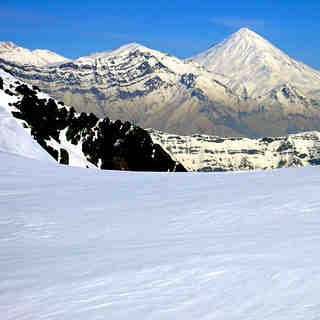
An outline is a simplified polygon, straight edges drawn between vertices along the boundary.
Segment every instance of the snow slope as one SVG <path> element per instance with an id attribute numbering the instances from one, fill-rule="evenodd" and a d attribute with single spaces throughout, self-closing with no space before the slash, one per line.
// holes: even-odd
<path id="1" fill-rule="evenodd" d="M 0 317 L 7 320 L 20 319 L 91 319 L 153 319 L 196 319 L 235 320 L 252 319 L 279 320 L 318 319 L 320 311 L 319 296 L 320 285 L 319 248 L 320 206 L 319 193 L 320 173 L 317 167 L 241 173 L 205 174 L 159 174 L 98 171 L 54 165 L 23 159 L 13 155 L 0 153 L 0 284 Z"/>
<path id="2" fill-rule="evenodd" d="M 23 128 L 20 123 L 18 123 L 6 109 L 0 105 L 0 152 L 6 152 L 13 153 L 30 158 L 41 160 L 54 161 L 52 157 L 43 149 L 40 146 Z M 0 100 L 1 98 L 1 91 L 0 93 Z"/>
<path id="3" fill-rule="evenodd" d="M 0 70 L 0 76 L 3 80 L 3 90 L 0 90 L 0 151 L 14 153 L 26 157 L 34 158 L 40 160 L 54 161 L 50 155 L 34 140 L 30 133 L 30 128 L 26 128 L 27 126 L 25 121 L 13 117 L 12 112 L 18 110 L 12 105 L 22 99 L 22 97 L 16 94 L 10 95 L 5 92 L 7 90 L 14 91 L 18 84 L 22 84 L 17 79 L 1 69 Z M 85 157 L 82 152 L 80 144 L 74 145 L 65 139 L 63 141 L 63 132 L 61 135 L 62 144 L 57 142 L 52 138 L 47 142 L 53 148 L 58 150 L 62 147 L 68 151 L 69 157 L 69 164 L 73 166 L 86 167 L 95 167 Z M 50 97 L 42 92 L 38 92 L 36 96 L 40 99 L 50 99 Z"/>
<path id="4" fill-rule="evenodd" d="M 15 101 L 17 97 L 12 97 L 8 95 L 2 90 L 0 90 L 0 151 L 5 152 L 14 153 L 18 155 L 39 160 L 54 161 L 50 155 L 36 142 L 26 130 L 22 127 L 21 122 L 13 117 L 10 111 L 12 111 L 9 106 L 9 104 Z M 7 88 L 9 84 L 17 80 L 11 76 L 0 69 L 0 76 L 4 82 L 4 87 Z"/>

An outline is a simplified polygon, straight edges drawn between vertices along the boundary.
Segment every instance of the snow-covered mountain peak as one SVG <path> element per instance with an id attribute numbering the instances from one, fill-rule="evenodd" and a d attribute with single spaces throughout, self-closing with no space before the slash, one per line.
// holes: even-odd
<path id="1" fill-rule="evenodd" d="M 122 58 L 130 55 L 137 51 L 141 52 L 142 53 L 148 53 L 146 52 L 152 53 L 157 55 L 161 52 L 158 52 L 152 49 L 146 47 L 137 43 L 133 42 L 133 43 L 126 44 L 114 50 L 109 50 L 100 52 L 96 52 L 91 54 L 87 56 L 83 56 L 75 60 L 76 63 L 84 64 L 87 63 L 93 63 L 97 60 L 100 59 Z"/>
<path id="2" fill-rule="evenodd" d="M 28 49 L 18 46 L 11 42 L 0 42 L 0 59 L 20 65 L 29 65 L 39 67 L 58 64 L 70 61 L 70 60 L 49 50 L 45 50 L 37 49 L 32 51 Z"/>
<path id="3" fill-rule="evenodd" d="M 241 28 L 236 32 L 232 35 L 234 36 L 251 37 L 256 38 L 260 38 L 264 39 L 262 37 L 255 32 L 251 30 L 246 27 L 242 27 L 244 28 Z"/>
<path id="4" fill-rule="evenodd" d="M 225 46 L 223 47 L 234 48 L 232 49 L 238 48 L 242 51 L 242 55 L 255 54 L 259 55 L 263 57 L 267 56 L 262 52 L 268 53 L 272 53 L 272 55 L 279 54 L 283 55 L 284 53 L 282 52 L 261 36 L 255 32 L 247 28 L 242 28 L 231 35 L 223 41 L 216 47 Z"/>
<path id="5" fill-rule="evenodd" d="M 124 45 L 113 51 L 111 52 L 115 54 L 125 53 L 131 51 L 139 50 L 143 51 L 148 50 L 153 50 L 146 47 L 135 42 L 133 42 Z"/>
<path id="6" fill-rule="evenodd" d="M 208 49 L 208 50 L 188 60 L 196 61 L 211 71 L 217 71 L 219 68 L 219 73 L 223 73 L 227 75 L 234 69 L 239 69 L 239 65 L 248 65 L 252 66 L 255 62 L 261 61 L 269 55 L 272 56 L 279 56 L 283 59 L 288 57 L 269 42 L 254 32 L 246 28 L 241 28 L 241 29 L 224 40 Z M 223 66 L 221 61 L 223 57 L 225 59 Z M 227 64 L 230 67 L 226 68 Z"/>
<path id="7" fill-rule="evenodd" d="M 74 63 L 80 66 L 87 68 L 96 67 L 98 64 L 104 70 L 106 67 L 112 75 L 120 81 L 125 81 L 127 86 L 130 81 L 134 81 L 137 85 L 137 76 L 142 73 L 144 81 L 148 81 L 147 77 L 159 76 L 163 81 L 168 82 L 176 81 L 177 75 L 179 80 L 181 75 L 193 73 L 193 74 L 197 75 L 201 72 L 207 73 L 211 81 L 213 75 L 206 71 L 200 66 L 194 63 L 187 63 L 182 60 L 170 55 L 147 47 L 137 43 L 129 43 L 118 48 L 112 51 L 97 52 L 90 55 L 81 57 L 75 60 Z M 140 90 L 142 88 L 135 88 Z"/>
<path id="8" fill-rule="evenodd" d="M 35 49 L 37 50 L 33 50 L 32 53 L 37 56 L 44 60 L 45 65 L 53 65 L 63 63 L 65 63 L 71 60 L 60 55 L 56 53 L 49 50 L 43 49 Z"/>
<path id="9" fill-rule="evenodd" d="M 0 41 L 0 53 L 3 49 L 4 50 L 12 49 L 17 47 L 18 46 L 13 43 L 14 42 L 8 41 Z"/>
<path id="10" fill-rule="evenodd" d="M 219 43 L 210 48 L 206 51 L 187 60 L 197 62 L 209 71 L 221 74 L 230 79 L 224 83 L 236 92 L 241 95 L 245 94 L 255 98 L 266 95 L 272 89 L 284 83 L 290 83 L 306 94 L 313 89 L 320 88 L 320 73 L 304 64 L 293 59 L 256 33 L 244 27 L 238 31 Z"/>

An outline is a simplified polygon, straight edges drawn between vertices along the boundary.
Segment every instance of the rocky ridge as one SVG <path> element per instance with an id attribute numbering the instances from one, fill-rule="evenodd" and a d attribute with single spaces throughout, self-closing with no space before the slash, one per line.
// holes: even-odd
<path id="1" fill-rule="evenodd" d="M 93 114 L 75 112 L 74 108 L 65 105 L 42 93 L 38 87 L 32 87 L 19 81 L 0 69 L 0 105 L 11 114 L 32 137 L 45 150 L 58 162 L 62 164 L 84 167 L 96 167 L 103 169 L 145 171 L 185 171 L 184 167 L 176 162 L 158 145 L 153 143 L 149 134 L 144 130 L 127 122 L 112 121 L 108 118 L 99 119 Z M 13 140 L 11 144 L 16 144 Z M 7 121 L 8 117 L 3 120 Z"/>
<path id="2" fill-rule="evenodd" d="M 212 172 L 250 170 L 261 170 L 279 168 L 299 167 L 320 164 L 320 132 L 314 131 L 306 132 L 280 137 L 265 137 L 257 139 L 252 139 L 240 137 L 223 137 L 203 135 L 182 136 L 170 134 L 151 129 L 148 130 L 152 138 L 154 143 L 160 144 L 175 160 L 180 162 L 189 171 Z"/>

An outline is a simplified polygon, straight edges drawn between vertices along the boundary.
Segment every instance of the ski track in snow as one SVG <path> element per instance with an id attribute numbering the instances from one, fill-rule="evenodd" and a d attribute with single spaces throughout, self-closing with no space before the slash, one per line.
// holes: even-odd
<path id="1" fill-rule="evenodd" d="M 320 311 L 319 294 L 320 286 L 319 245 L 320 202 L 318 197 L 320 174 L 317 167 L 241 173 L 196 174 L 140 173 L 104 171 L 59 166 L 0 152 L 0 253 L 0 319 L 225 319 L 318 319 Z"/>

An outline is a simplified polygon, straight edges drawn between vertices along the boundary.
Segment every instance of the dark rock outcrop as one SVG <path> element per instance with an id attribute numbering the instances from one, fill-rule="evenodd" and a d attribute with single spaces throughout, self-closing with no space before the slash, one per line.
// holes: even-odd
<path id="1" fill-rule="evenodd" d="M 37 94 L 39 91 L 24 84 L 15 87 L 15 93 L 22 98 L 12 105 L 19 110 L 12 112 L 13 116 L 24 121 L 24 125 L 30 129 L 31 134 L 38 143 L 54 158 L 59 162 L 63 164 L 69 164 L 69 155 L 67 150 L 63 148 L 56 148 L 49 142 L 53 139 L 59 146 L 61 135 L 65 135 L 66 140 L 75 145 L 80 144 L 86 159 L 96 166 L 103 169 L 146 171 L 186 171 L 182 165 L 172 160 L 170 156 L 157 144 L 153 143 L 149 133 L 141 128 L 135 126 L 128 122 L 112 121 L 108 118 L 102 119 L 98 119 L 93 113 L 76 113 L 74 108 L 65 107 L 63 103 L 57 103 L 52 99 L 39 99 Z"/>

